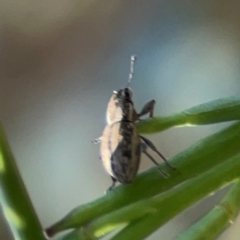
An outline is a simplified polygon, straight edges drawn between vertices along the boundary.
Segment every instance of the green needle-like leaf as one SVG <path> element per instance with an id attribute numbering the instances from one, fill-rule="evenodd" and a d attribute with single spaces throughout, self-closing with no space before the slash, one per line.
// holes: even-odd
<path id="1" fill-rule="evenodd" d="M 240 154 L 239 154 L 195 178 L 189 180 L 177 187 L 167 192 L 155 197 L 139 201 L 135 203 L 114 211 L 101 217 L 96 219 L 85 227 L 85 232 L 87 232 L 91 239 L 96 239 L 119 227 L 129 225 L 113 238 L 114 240 L 123 239 L 130 240 L 132 239 L 137 240 L 143 239 L 176 215 L 202 198 L 222 187 L 226 186 L 234 180 L 240 177 Z M 239 204 L 238 199 L 239 201 L 240 196 L 235 196 L 240 193 L 235 190 L 231 193 L 231 197 L 234 193 L 235 199 L 231 199 L 233 207 L 229 209 L 231 219 L 235 214 L 230 211 L 235 210 Z M 74 240 L 73 236 L 80 234 L 79 230 L 76 230 L 61 240 Z M 200 238 L 204 240 L 208 238 Z"/>
<path id="2" fill-rule="evenodd" d="M 147 133 L 147 134 L 160 132 L 174 126 L 195 125 L 202 125 L 223 122 L 227 121 L 240 120 L 240 96 L 234 96 L 232 97 L 219 99 L 199 105 L 186 110 L 179 113 L 175 114 L 165 117 L 156 117 L 137 123 L 137 128 L 140 133 Z"/>
<path id="3" fill-rule="evenodd" d="M 58 232 L 67 229 L 81 226 L 100 216 L 139 200 L 148 198 L 165 191 L 188 179 L 198 175 L 205 171 L 206 171 L 222 162 L 240 152 L 239 144 L 240 138 L 240 124 L 239 122 L 198 142 L 170 160 L 171 164 L 179 170 L 176 172 L 172 171 L 168 173 L 172 176 L 168 179 L 164 179 L 159 173 L 155 167 L 139 175 L 132 184 L 124 186 L 122 185 L 116 188 L 111 192 L 108 193 L 104 196 L 90 203 L 81 206 L 75 209 L 63 219 L 49 228 L 47 230 L 48 235 L 53 235 Z M 163 166 L 166 171 L 167 169 Z"/>
<path id="4" fill-rule="evenodd" d="M 240 207 L 240 180 L 235 184 L 234 184 L 227 194 L 223 199 L 220 204 L 214 207 L 210 212 L 180 235 L 176 240 L 213 240 L 217 237 L 229 226 L 230 226 L 233 221 L 237 215 L 239 211 Z"/>
<path id="5" fill-rule="evenodd" d="M 169 220 L 191 205 L 212 192 L 228 184 L 235 179 L 240 178 L 240 153 L 232 158 L 213 168 L 197 177 L 190 180 L 166 193 L 148 200 L 146 200 L 148 207 L 155 207 L 156 211 L 135 221 L 130 224 L 114 237 L 113 236 L 112 240 L 121 240 L 123 239 L 128 240 L 132 239 L 137 240 L 143 239 L 149 235 L 158 228 L 164 224 Z M 134 205 L 130 205 L 124 209 L 127 217 L 128 212 L 131 213 L 132 208 L 138 207 L 139 210 L 144 207 L 144 201 L 140 201 Z M 115 221 L 117 221 L 118 217 L 123 210 L 119 210 L 120 213 L 115 213 Z M 111 219 L 108 219 L 109 224 L 111 224 Z"/>
<path id="6" fill-rule="evenodd" d="M 17 168 L 12 154 L 8 145 L 1 127 L 0 128 L 0 202 L 3 209 L 4 214 L 9 225 L 16 240 L 44 240 L 46 239 L 43 232 L 30 200 L 25 187 L 20 176 Z"/>

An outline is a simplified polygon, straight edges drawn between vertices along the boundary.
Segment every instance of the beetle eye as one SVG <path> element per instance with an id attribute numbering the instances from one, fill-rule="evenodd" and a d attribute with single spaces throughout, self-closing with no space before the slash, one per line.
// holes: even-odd
<path id="1" fill-rule="evenodd" d="M 125 87 L 124 92 L 126 98 L 130 98 L 130 96 L 128 88 L 126 88 Z"/>

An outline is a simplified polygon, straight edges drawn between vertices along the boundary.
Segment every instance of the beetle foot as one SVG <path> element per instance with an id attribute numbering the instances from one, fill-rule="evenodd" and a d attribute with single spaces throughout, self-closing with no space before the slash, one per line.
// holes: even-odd
<path id="1" fill-rule="evenodd" d="M 101 141 L 101 137 L 97 138 L 91 141 L 91 142 L 95 144 L 99 144 Z"/>

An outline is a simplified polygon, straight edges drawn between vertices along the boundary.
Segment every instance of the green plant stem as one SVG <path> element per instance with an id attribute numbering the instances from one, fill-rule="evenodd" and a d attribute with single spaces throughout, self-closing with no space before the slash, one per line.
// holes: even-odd
<path id="1" fill-rule="evenodd" d="M 169 116 L 163 117 L 156 117 L 146 120 L 138 122 L 136 125 L 139 132 L 147 134 L 159 132 L 167 129 L 174 126 L 195 125 L 202 125 L 223 122 L 227 121 L 240 120 L 240 96 L 234 96 L 232 97 L 219 99 L 199 105 L 178 113 Z"/>
<path id="2" fill-rule="evenodd" d="M 115 236 L 111 240 L 121 240 L 123 239 L 128 240 L 132 239 L 137 240 L 143 239 L 149 235 L 158 228 L 164 224 L 169 220 L 194 203 L 198 201 L 207 195 L 215 191 L 221 187 L 225 186 L 234 180 L 240 177 L 240 153 L 232 158 L 206 172 L 195 178 L 188 181 L 166 193 L 148 200 L 148 206 L 156 208 L 156 211 L 135 221 L 132 222 Z M 144 200 L 127 207 L 119 212 L 125 210 L 125 214 L 127 214 L 126 208 L 131 212 L 131 208 L 135 208 L 138 206 L 139 210 L 143 208 Z M 118 218 L 120 214 L 116 212 L 114 218 Z M 110 217 L 107 221 L 111 224 L 112 220 Z M 176 199 L 176 202 L 171 200 Z M 107 222 L 105 218 L 104 223 Z"/>
<path id="3" fill-rule="evenodd" d="M 188 181 L 177 187 L 167 192 L 155 197 L 146 200 L 142 200 L 135 203 L 114 211 L 101 217 L 96 219 L 85 227 L 85 230 L 92 239 L 98 238 L 119 227 L 122 227 L 130 223 L 129 227 L 134 229 L 128 230 L 128 226 L 113 239 L 142 239 L 153 231 L 149 225 L 141 222 L 150 221 L 159 221 L 161 226 L 180 212 L 210 193 L 230 183 L 235 179 L 240 177 L 240 171 L 238 170 L 240 166 L 240 153 L 234 157 L 215 167 L 201 175 Z M 73 240 L 72 236 L 78 232 L 77 230 L 63 238 L 63 240 Z M 134 231 L 138 228 L 134 227 L 139 222 L 141 225 L 140 236 Z M 171 199 L 178 199 L 177 204 Z M 234 200 L 235 205 L 236 205 L 239 195 L 238 198 Z M 151 222 L 151 227 L 154 224 Z M 233 207 L 235 210 L 236 206 Z M 154 226 L 157 227 L 156 223 Z M 236 191 L 234 191 L 235 195 Z"/>
<path id="4" fill-rule="evenodd" d="M 0 128 L 0 191 L 0 202 L 2 206 L 4 214 L 14 236 L 14 240 L 44 240 L 46 239 L 28 195 L 15 163 L 14 158 L 11 152 L 2 129 Z"/>
<path id="5" fill-rule="evenodd" d="M 240 136 L 240 124 L 239 122 L 227 128 L 204 139 L 191 146 L 186 150 L 172 158 L 170 161 L 172 165 L 178 169 L 178 172 L 170 172 L 171 177 L 167 179 L 162 178 L 157 169 L 153 168 L 139 175 L 132 184 L 116 187 L 113 191 L 108 193 L 104 196 L 94 201 L 76 208 L 64 218 L 46 230 L 50 237 L 60 231 L 71 228 L 75 228 L 83 225 L 100 216 L 139 200 L 148 198 L 165 191 L 188 179 L 198 175 L 222 162 L 240 152 L 239 144 Z M 163 168 L 167 171 L 164 165 Z"/>
<path id="6" fill-rule="evenodd" d="M 84 230 L 83 228 L 79 228 L 81 229 L 77 229 L 57 239 L 60 240 L 94 240 L 97 238 L 93 238 L 92 236 L 87 235 L 87 234 Z"/>
<path id="7" fill-rule="evenodd" d="M 240 205 L 240 180 L 235 184 L 234 184 L 227 194 L 223 199 L 220 204 L 216 206 L 206 215 L 196 223 L 190 227 L 179 236 L 175 240 L 213 240 L 217 238 L 228 226 L 230 226 L 233 221 L 237 215 L 239 211 Z"/>
<path id="8" fill-rule="evenodd" d="M 98 238 L 115 229 L 123 226 L 138 218 L 148 215 L 154 214 L 157 210 L 155 206 L 156 202 L 154 198 L 150 198 L 150 199 L 143 200 L 136 203 L 134 203 L 122 208 L 109 213 L 95 220 L 86 227 L 86 232 L 94 238 Z"/>

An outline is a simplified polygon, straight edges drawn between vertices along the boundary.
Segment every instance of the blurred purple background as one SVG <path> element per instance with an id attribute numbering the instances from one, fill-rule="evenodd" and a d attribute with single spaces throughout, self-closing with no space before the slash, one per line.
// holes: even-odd
<path id="1" fill-rule="evenodd" d="M 21 173 L 42 225 L 46 227 L 58 220 L 75 207 L 101 196 L 111 181 L 98 158 L 99 146 L 91 145 L 91 140 L 101 135 L 105 122 L 105 112 L 108 101 L 113 91 L 125 86 L 128 76 L 130 55 L 134 53 L 138 55 L 132 86 L 136 108 L 139 110 L 145 102 L 153 98 L 157 101 L 154 115 L 167 115 L 210 100 L 238 94 L 240 89 L 239 74 L 240 40 L 240 1 L 222 1 L 134 1 L 125 0 L 117 1 L 104 0 L 98 1 L 53 0 L 43 1 L 19 0 L 0 1 L 0 119 L 5 129 Z M 186 128 L 176 128 L 150 137 L 165 156 L 170 157 L 181 151 L 201 138 L 218 130 L 227 124 Z M 148 238 L 152 240 L 161 238 L 170 240 L 202 216 L 218 202 L 224 192 L 220 192 L 184 212 Z M 239 240 L 238 226 L 240 218 L 218 239 Z M 13 239 L 0 211 L 0 239 L 8 240 Z M 143 158 L 141 170 L 151 167 L 153 163 Z"/>

